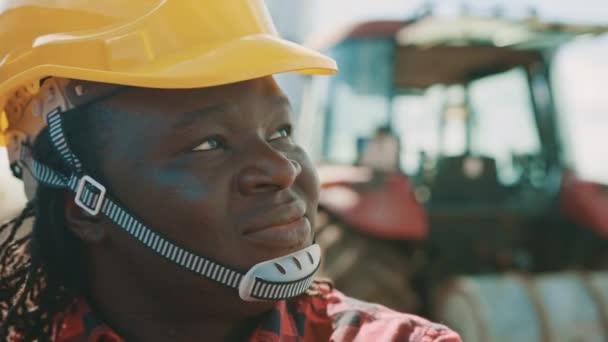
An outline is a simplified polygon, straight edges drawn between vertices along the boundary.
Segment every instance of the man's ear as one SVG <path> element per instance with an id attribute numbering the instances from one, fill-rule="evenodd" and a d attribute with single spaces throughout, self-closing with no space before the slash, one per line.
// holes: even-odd
<path id="1" fill-rule="evenodd" d="M 65 200 L 65 215 L 68 228 L 81 239 L 85 241 L 94 243 L 103 241 L 106 235 L 106 233 L 102 218 L 99 216 L 92 216 L 86 212 L 75 203 L 74 199 L 74 195 L 70 193 L 66 193 Z"/>

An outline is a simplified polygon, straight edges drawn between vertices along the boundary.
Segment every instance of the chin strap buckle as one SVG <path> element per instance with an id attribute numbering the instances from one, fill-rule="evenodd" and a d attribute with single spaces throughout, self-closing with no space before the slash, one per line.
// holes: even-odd
<path id="1" fill-rule="evenodd" d="M 98 215 L 101 210 L 106 194 L 106 188 L 101 184 L 88 175 L 84 175 L 79 181 L 76 189 L 75 202 L 76 204 L 92 216 Z"/>

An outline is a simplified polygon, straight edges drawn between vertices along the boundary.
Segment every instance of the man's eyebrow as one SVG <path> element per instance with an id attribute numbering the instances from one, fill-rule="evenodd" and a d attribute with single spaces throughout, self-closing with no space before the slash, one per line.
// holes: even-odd
<path id="1" fill-rule="evenodd" d="M 206 107 L 189 112 L 182 113 L 179 119 L 175 121 L 172 125 L 172 129 L 178 129 L 190 126 L 192 124 L 197 121 L 202 119 L 211 114 L 216 113 L 225 113 L 229 110 L 230 104 L 218 104 Z M 279 96 L 273 96 L 270 98 L 270 102 L 275 105 L 286 108 L 290 111 L 293 111 L 291 104 L 289 100 L 286 96 L 281 95 Z"/>
<path id="2" fill-rule="evenodd" d="M 219 113 L 226 112 L 228 106 L 225 104 L 216 104 L 218 105 L 213 105 L 199 109 L 193 111 L 180 114 L 180 118 L 173 123 L 172 126 L 173 129 L 178 129 L 190 126 L 193 123 L 204 118 L 209 115 L 213 113 Z"/>

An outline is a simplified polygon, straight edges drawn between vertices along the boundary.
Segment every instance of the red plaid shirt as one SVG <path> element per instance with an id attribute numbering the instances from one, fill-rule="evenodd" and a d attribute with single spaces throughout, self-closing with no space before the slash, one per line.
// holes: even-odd
<path id="1" fill-rule="evenodd" d="M 363 302 L 347 297 L 327 284 L 317 282 L 312 292 L 291 300 L 278 302 L 275 308 L 259 326 L 248 340 L 258 342 L 359 341 L 399 341 L 422 342 L 462 342 L 458 334 L 441 325 L 430 322 L 417 316 L 396 312 L 380 305 Z M 59 334 L 58 342 L 125 342 L 122 338 L 101 321 L 97 320 L 86 303 L 80 300 L 65 316 Z"/>

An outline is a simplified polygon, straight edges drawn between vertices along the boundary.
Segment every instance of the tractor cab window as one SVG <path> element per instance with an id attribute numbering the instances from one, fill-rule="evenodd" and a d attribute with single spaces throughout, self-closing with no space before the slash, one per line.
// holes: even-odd
<path id="1" fill-rule="evenodd" d="M 529 159 L 537 159 L 541 152 L 541 145 L 536 125 L 530 91 L 525 71 L 521 69 L 516 69 L 487 77 L 472 82 L 469 87 L 469 98 L 471 114 L 471 154 L 489 157 L 495 160 L 497 167 L 497 173 L 499 180 L 502 184 L 512 184 L 518 182 L 522 176 L 523 168 L 532 166 L 520 164 Z M 540 182 L 545 175 L 540 174 L 533 177 L 532 182 Z M 536 165 L 538 174 L 545 165 Z"/>
<path id="2" fill-rule="evenodd" d="M 461 125 L 457 122 L 450 126 L 446 139 L 442 142 L 442 135 L 440 131 L 441 123 L 441 117 L 444 107 L 446 87 L 438 85 L 417 93 L 412 92 L 398 95 L 394 100 L 394 108 L 393 129 L 401 140 L 401 169 L 410 176 L 419 172 L 425 160 L 433 160 L 445 152 L 442 145 L 447 145 L 450 151 L 463 150 L 464 146 L 464 133 Z"/>
<path id="3" fill-rule="evenodd" d="M 397 96 L 394 102 L 395 106 L 394 129 L 401 138 L 402 151 L 401 164 L 404 171 L 409 174 L 417 174 L 430 163 L 431 168 L 440 158 L 467 155 L 482 157 L 493 161 L 496 166 L 497 180 L 500 184 L 507 185 L 517 183 L 523 175 L 524 161 L 531 160 L 538 161 L 541 149 L 527 77 L 524 69 L 514 69 L 509 71 L 484 77 L 471 82 L 468 86 L 434 86 L 417 95 L 409 94 Z"/>
<path id="4" fill-rule="evenodd" d="M 323 138 L 324 144 L 322 154 L 323 158 L 334 163 L 349 164 L 357 164 L 364 151 L 368 142 L 382 126 L 386 125 L 390 111 L 393 73 L 391 52 L 394 48 L 394 41 L 390 39 L 358 39 L 346 42 L 332 49 L 330 55 L 341 62 L 340 66 L 341 72 L 332 78 L 327 93 L 329 101 L 325 107 L 325 121 L 323 125 Z"/>
<path id="5" fill-rule="evenodd" d="M 608 82 L 608 68 L 605 62 L 608 54 L 603 45 L 582 41 L 563 48 L 558 54 L 553 68 L 554 74 L 553 83 L 563 150 L 562 158 L 568 167 L 577 173 L 579 177 L 592 182 L 608 185 L 608 97 L 605 86 Z"/>
<path id="6" fill-rule="evenodd" d="M 366 143 L 374 134 L 380 126 L 385 125 L 388 104 L 387 99 L 382 96 L 376 95 L 364 95 L 358 94 L 350 87 L 346 84 L 340 83 L 336 85 L 334 96 L 334 101 L 340 106 L 335 106 L 332 113 L 327 122 L 329 133 L 327 137 L 326 155 L 329 160 L 344 164 L 355 164 L 364 151 Z"/>

